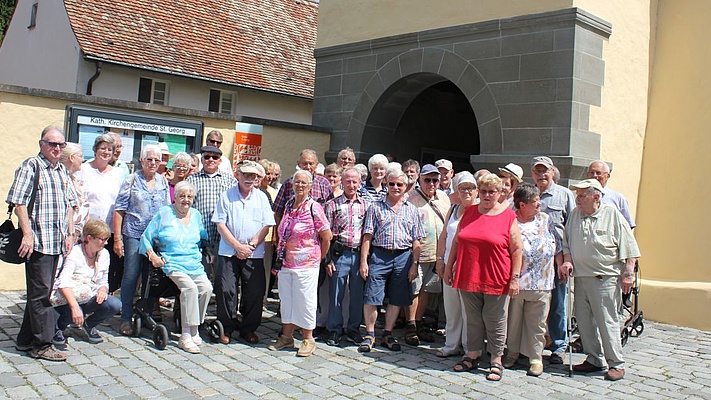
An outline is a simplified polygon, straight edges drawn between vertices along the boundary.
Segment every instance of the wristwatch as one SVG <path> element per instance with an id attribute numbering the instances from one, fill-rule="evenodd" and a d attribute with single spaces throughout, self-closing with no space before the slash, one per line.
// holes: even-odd
<path id="1" fill-rule="evenodd" d="M 513 276 L 512 274 L 513 278 L 518 279 L 520 279 L 520 274 L 513 274 Z"/>
<path id="2" fill-rule="evenodd" d="M 250 240 L 248 243 L 248 245 L 252 247 L 256 247 L 256 244 L 252 241 Z"/>

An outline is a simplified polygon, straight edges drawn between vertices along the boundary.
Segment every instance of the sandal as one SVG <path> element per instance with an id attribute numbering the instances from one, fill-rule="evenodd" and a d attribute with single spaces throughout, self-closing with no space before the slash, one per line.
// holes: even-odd
<path id="1" fill-rule="evenodd" d="M 381 343 L 381 345 L 387 348 L 392 351 L 401 351 L 401 347 L 400 345 L 395 338 L 391 335 L 386 335 L 388 336 L 383 336 Z"/>
<path id="2" fill-rule="evenodd" d="M 492 363 L 490 367 L 490 370 L 486 377 L 487 380 L 492 381 L 500 381 L 502 378 L 503 373 L 504 369 L 502 365 L 500 364 Z"/>
<path id="3" fill-rule="evenodd" d="M 120 325 L 119 332 L 121 335 L 126 336 L 133 336 L 134 334 L 134 330 L 132 325 L 131 322 L 127 321 L 123 321 Z"/>
<path id="4" fill-rule="evenodd" d="M 374 336 L 366 335 L 363 339 L 363 341 L 359 344 L 358 351 L 362 353 L 369 352 L 371 351 L 373 346 L 374 346 L 375 340 Z"/>
<path id="5" fill-rule="evenodd" d="M 420 344 L 420 340 L 417 334 L 417 329 L 415 325 L 408 325 L 405 331 L 404 338 L 405 336 L 405 341 L 408 345 L 413 346 L 419 346 Z"/>
<path id="6" fill-rule="evenodd" d="M 478 368 L 479 364 L 479 359 L 473 359 L 465 355 L 453 368 L 455 372 L 468 372 Z"/>

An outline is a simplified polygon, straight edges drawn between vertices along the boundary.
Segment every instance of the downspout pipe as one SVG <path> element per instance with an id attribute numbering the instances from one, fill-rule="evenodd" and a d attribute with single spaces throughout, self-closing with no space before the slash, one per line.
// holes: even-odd
<path id="1" fill-rule="evenodd" d="M 93 85 L 93 84 L 97 78 L 98 80 L 98 78 L 101 73 L 102 67 L 102 63 L 99 61 L 95 61 L 95 68 L 96 66 L 95 74 L 89 79 L 87 84 L 86 95 L 92 95 Z"/>

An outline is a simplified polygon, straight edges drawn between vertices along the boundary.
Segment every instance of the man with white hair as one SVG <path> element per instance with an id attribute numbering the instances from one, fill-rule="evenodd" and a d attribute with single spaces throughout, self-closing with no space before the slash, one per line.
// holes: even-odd
<path id="1" fill-rule="evenodd" d="M 618 316 L 621 293 L 629 293 L 634 285 L 635 263 L 640 254 L 638 246 L 630 228 L 621 214 L 612 206 L 602 203 L 603 188 L 596 179 L 587 179 L 570 186 L 576 193 L 575 201 L 577 206 L 570 215 L 565 228 L 563 250 L 564 262 L 559 268 L 559 276 L 566 281 L 574 270 L 575 282 L 575 312 L 583 348 L 587 356 L 584 362 L 572 367 L 575 372 L 590 373 L 602 371 L 606 365 L 608 369 L 604 379 L 615 381 L 623 378 L 625 373 Z"/>
<path id="2" fill-rule="evenodd" d="M 629 212 L 629 205 L 627 199 L 620 193 L 606 187 L 606 185 L 610 177 L 611 171 L 608 164 L 601 160 L 595 160 L 588 165 L 587 178 L 591 179 L 595 179 L 601 184 L 603 193 L 602 202 L 614 206 L 622 214 L 629 224 L 632 229 L 634 229 L 636 225 Z"/>

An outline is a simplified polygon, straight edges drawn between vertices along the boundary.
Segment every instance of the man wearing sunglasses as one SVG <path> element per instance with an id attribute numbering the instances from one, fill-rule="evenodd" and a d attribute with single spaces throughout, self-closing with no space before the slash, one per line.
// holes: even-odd
<path id="1" fill-rule="evenodd" d="M 420 240 L 426 235 L 416 207 L 403 199 L 408 181 L 407 175 L 399 169 L 393 169 L 386 176 L 388 195 L 373 202 L 368 210 L 362 232 L 360 267 L 360 275 L 366 281 L 364 289 L 364 317 L 367 333 L 359 347 L 359 352 L 370 352 L 375 343 L 375 324 L 378 313 L 377 309 L 384 301 L 386 284 L 388 289 L 389 299 L 385 319 L 385 324 L 381 345 L 393 351 L 401 351 L 401 346 L 393 336 L 392 332 L 401 307 L 406 307 L 412 304 L 411 282 L 417 277 L 418 263 L 420 256 Z"/>
<path id="2" fill-rule="evenodd" d="M 214 279 L 214 272 L 220 257 L 216 257 L 219 244 L 219 236 L 216 223 L 212 223 L 212 217 L 219 198 L 224 192 L 238 184 L 231 171 L 225 172 L 219 169 L 221 163 L 222 153 L 220 149 L 214 146 L 207 145 L 200 149 L 202 168 L 199 172 L 189 176 L 186 180 L 195 186 L 195 195 L 192 207 L 196 208 L 202 215 L 204 225 L 208 233 L 208 245 L 203 254 L 203 264 L 210 279 Z"/>
<path id="3" fill-rule="evenodd" d="M 18 255 L 27 258 L 25 269 L 27 280 L 27 299 L 22 324 L 17 336 L 16 347 L 18 351 L 30 351 L 31 357 L 54 361 L 65 361 L 69 355 L 58 350 L 52 345 L 57 315 L 49 301 L 49 297 L 60 256 L 69 252 L 75 241 L 72 213 L 78 206 L 76 194 L 70 177 L 64 165 L 58 161 L 66 144 L 63 132 L 60 128 L 50 126 L 43 130 L 39 141 L 40 153 L 36 156 L 26 160 L 16 169 L 14 180 L 8 193 L 6 203 L 15 205 L 15 210 L 23 236 Z M 34 192 L 36 174 L 40 174 L 37 183 L 42 189 L 35 192 L 33 207 L 28 207 Z"/>
<path id="4" fill-rule="evenodd" d="M 223 136 L 221 132 L 217 130 L 213 130 L 208 133 L 206 140 L 206 145 L 215 147 L 220 150 L 222 144 L 224 140 Z M 221 153 L 219 166 L 218 169 L 225 174 L 235 175 L 232 169 L 232 163 L 230 159 Z M 201 164 L 203 159 L 200 159 Z M 199 168 L 203 167 L 200 164 Z"/>
<path id="5" fill-rule="evenodd" d="M 420 252 L 418 274 L 416 279 L 412 283 L 413 302 L 411 306 L 406 308 L 407 325 L 405 332 L 405 340 L 407 344 L 414 346 L 420 345 L 420 341 L 434 342 L 434 334 L 425 327 L 423 319 L 428 305 L 430 293 L 437 294 L 442 293 L 442 283 L 435 270 L 437 247 L 437 242 L 444 225 L 444 218 L 450 207 L 450 200 L 447 194 L 438 188 L 441 182 L 440 170 L 432 164 L 427 164 L 422 167 L 419 177 L 419 186 L 414 188 L 409 192 L 408 201 L 416 207 L 424 227 L 425 235 L 420 241 L 421 250 Z"/>

